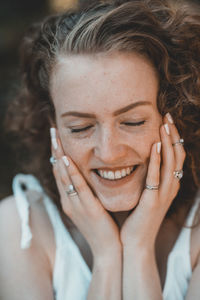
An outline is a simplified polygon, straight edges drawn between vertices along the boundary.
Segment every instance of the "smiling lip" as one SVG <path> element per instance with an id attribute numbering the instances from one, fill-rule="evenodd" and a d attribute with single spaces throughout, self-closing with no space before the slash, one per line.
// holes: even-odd
<path id="1" fill-rule="evenodd" d="M 132 179 L 135 175 L 136 172 L 138 168 L 138 165 L 135 165 L 133 169 L 130 174 L 126 176 L 119 179 L 110 180 L 108 179 L 103 178 L 97 173 L 97 169 L 96 172 L 94 169 L 92 173 L 93 173 L 95 177 L 98 181 L 100 183 L 104 185 L 104 186 L 111 187 L 117 187 L 122 185 L 126 183 Z"/>

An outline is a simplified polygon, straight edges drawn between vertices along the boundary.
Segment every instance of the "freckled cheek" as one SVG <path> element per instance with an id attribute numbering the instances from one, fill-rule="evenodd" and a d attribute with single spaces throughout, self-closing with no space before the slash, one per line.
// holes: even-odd
<path id="1" fill-rule="evenodd" d="M 64 152 L 67 155 L 74 161 L 81 171 L 82 170 L 85 168 L 83 166 L 87 164 L 87 158 L 89 157 L 90 149 L 89 144 L 83 141 L 83 139 L 80 143 L 80 140 L 74 140 L 76 139 L 71 140 L 71 139 L 66 137 L 61 134 L 60 137 L 61 137 L 61 141 Z"/>
<path id="2" fill-rule="evenodd" d="M 136 151 L 139 154 L 143 161 L 144 161 L 148 162 L 151 152 L 152 145 L 160 140 L 159 128 L 158 124 L 157 126 L 153 127 L 141 135 L 136 136 L 130 144 L 130 147 Z"/>

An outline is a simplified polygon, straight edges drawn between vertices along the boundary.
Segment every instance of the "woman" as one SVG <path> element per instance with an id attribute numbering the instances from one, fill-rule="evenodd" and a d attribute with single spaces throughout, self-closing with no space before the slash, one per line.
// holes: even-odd
<path id="1" fill-rule="evenodd" d="M 177 11 L 165 1 L 143 1 L 109 2 L 97 5 L 81 11 L 70 12 L 50 17 L 40 24 L 33 26 L 25 38 L 22 48 L 22 67 L 24 87 L 8 113 L 7 124 L 12 117 L 12 129 L 17 131 L 30 153 L 30 159 L 27 170 L 38 178 L 42 185 L 31 175 L 16 175 L 13 184 L 14 196 L 1 203 L 1 298 L 6 299 L 142 299 L 191 299 L 199 299 L 200 264 L 199 260 L 200 242 L 200 227 L 198 221 L 199 158 L 200 74 L 200 60 L 199 17 L 184 10 Z M 22 251 L 18 245 L 21 238 L 21 248 L 27 249 Z M 51 145 L 48 132 L 50 127 Z"/>

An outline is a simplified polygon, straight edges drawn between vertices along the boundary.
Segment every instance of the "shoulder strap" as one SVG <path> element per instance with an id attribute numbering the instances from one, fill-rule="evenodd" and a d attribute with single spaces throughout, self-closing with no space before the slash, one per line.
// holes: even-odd
<path id="1" fill-rule="evenodd" d="M 76 248 L 77 247 L 73 241 L 71 236 L 68 231 L 65 227 L 62 221 L 58 210 L 56 206 L 46 194 L 43 189 L 39 182 L 33 175 L 18 174 L 14 177 L 12 186 L 17 208 L 21 221 L 21 248 L 26 249 L 30 247 L 32 238 L 32 233 L 29 224 L 30 204 L 27 197 L 27 191 L 30 190 L 35 191 L 42 195 L 42 199 L 50 220 L 53 228 L 56 242 L 56 248 L 63 247 L 67 243 L 68 247 Z M 37 200 L 41 199 L 39 196 Z"/>
<path id="2" fill-rule="evenodd" d="M 42 189 L 39 183 L 35 177 L 31 175 L 30 175 L 19 174 L 14 177 L 12 186 L 13 190 L 13 193 L 16 201 L 16 205 L 21 221 L 21 233 L 22 231 L 21 240 L 21 248 L 24 249 L 29 248 L 31 244 L 32 236 L 32 235 L 29 224 L 29 209 L 30 205 L 28 200 L 27 198 L 26 191 L 30 189 L 36 191 L 40 193 L 42 192 Z"/>

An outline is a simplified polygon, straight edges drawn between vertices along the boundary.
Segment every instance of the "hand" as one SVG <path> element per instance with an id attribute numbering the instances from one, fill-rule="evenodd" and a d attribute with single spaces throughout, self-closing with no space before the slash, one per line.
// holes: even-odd
<path id="1" fill-rule="evenodd" d="M 147 173 L 146 184 L 154 186 L 159 185 L 159 190 L 152 190 L 144 189 L 139 201 L 138 205 L 132 213 L 126 220 L 122 227 L 120 235 L 123 246 L 130 248 L 137 246 L 139 248 L 154 249 L 156 237 L 162 222 L 165 216 L 167 211 L 176 195 L 180 187 L 180 184 L 178 179 L 174 177 L 173 172 L 182 169 L 185 157 L 185 152 L 182 145 L 177 145 L 173 147 L 172 144 L 180 140 L 180 137 L 176 128 L 172 120 L 168 119 L 166 115 L 164 118 L 164 123 L 169 127 L 169 135 L 166 130 L 166 125 L 161 125 L 160 132 L 162 147 L 162 163 L 160 167 L 161 157 L 157 150 L 157 143 L 152 145 L 150 160 Z"/>
<path id="2" fill-rule="evenodd" d="M 121 249 L 121 245 L 119 237 L 119 229 L 111 217 L 103 207 L 98 199 L 94 195 L 80 172 L 74 162 L 69 157 L 64 154 L 60 140 L 54 129 L 54 135 L 52 145 L 57 144 L 57 149 L 55 150 L 52 146 L 52 155 L 56 158 L 56 162 L 53 166 L 53 171 L 61 198 L 61 202 L 63 210 L 70 218 L 78 228 L 90 245 L 94 258 L 101 259 L 112 257 L 115 251 L 119 251 Z M 77 191 L 77 195 L 68 196 L 66 192 L 68 189 L 70 184 L 73 184 L 75 191 Z M 67 158 L 69 166 L 65 164 Z"/>

